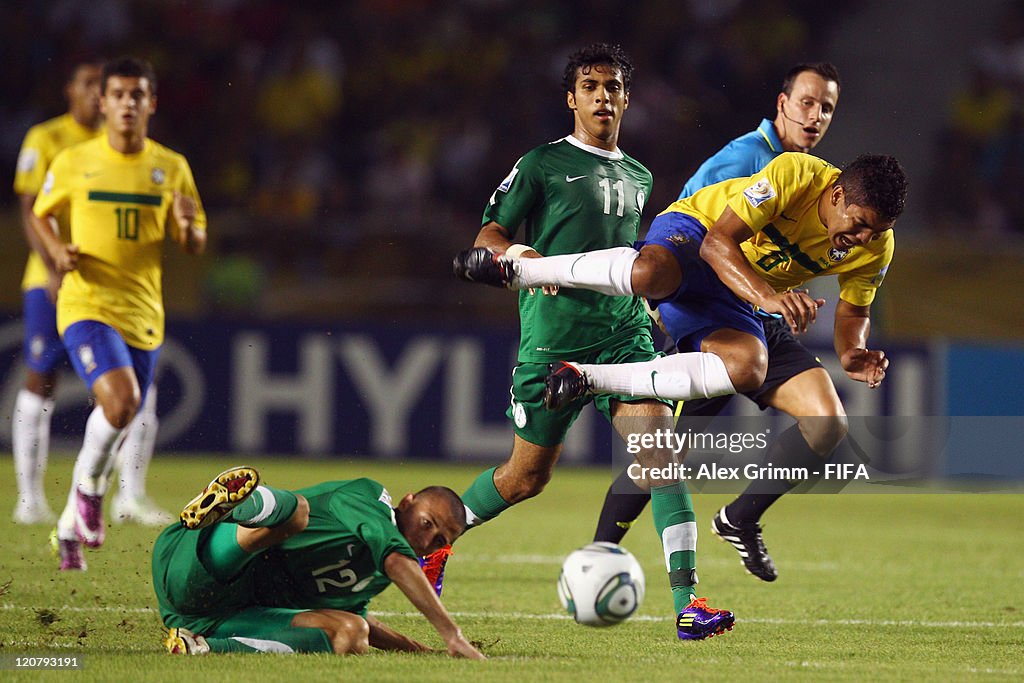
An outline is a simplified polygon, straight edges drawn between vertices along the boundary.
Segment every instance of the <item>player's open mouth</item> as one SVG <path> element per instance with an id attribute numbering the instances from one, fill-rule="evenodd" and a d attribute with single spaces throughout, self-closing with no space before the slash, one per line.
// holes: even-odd
<path id="1" fill-rule="evenodd" d="M 594 115 L 599 119 L 603 121 L 609 120 L 612 116 L 611 111 L 605 109 L 601 109 L 596 111 Z"/>
<path id="2" fill-rule="evenodd" d="M 849 238 L 844 235 L 837 235 L 836 242 L 838 247 L 844 249 L 848 249 L 854 246 L 853 242 L 849 240 Z"/>
<path id="3" fill-rule="evenodd" d="M 820 136 L 820 132 L 818 129 L 810 127 L 805 127 L 803 130 L 806 135 L 816 138 Z"/>

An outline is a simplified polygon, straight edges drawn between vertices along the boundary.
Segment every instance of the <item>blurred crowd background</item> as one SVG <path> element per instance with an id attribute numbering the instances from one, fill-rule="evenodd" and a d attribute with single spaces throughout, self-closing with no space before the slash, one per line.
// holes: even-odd
<path id="1" fill-rule="evenodd" d="M 221 0 L 195 1 L 55 0 L 45 3 L 7 3 L 0 31 L 0 93 L 0 178 L 9 188 L 19 145 L 28 126 L 62 112 L 61 84 L 76 58 L 136 54 L 153 62 L 159 78 L 159 106 L 150 135 L 189 158 L 210 217 L 212 250 L 195 264 L 169 253 L 165 288 L 171 313 L 259 319 L 483 321 L 514 325 L 515 305 L 498 306 L 493 292 L 456 283 L 450 276 L 450 257 L 473 240 L 486 199 L 522 153 L 572 131 L 559 78 L 568 53 L 594 39 L 621 43 L 637 67 L 620 146 L 654 171 L 655 187 L 644 225 L 675 197 L 683 182 L 705 157 L 773 113 L 782 75 L 797 61 L 833 60 L 844 74 L 844 87 L 833 127 L 817 153 L 839 165 L 861 151 L 897 152 L 911 175 L 910 209 L 900 227 L 899 250 L 877 314 L 881 325 L 895 336 L 976 335 L 993 338 L 1024 337 L 1024 307 L 1018 292 L 1024 213 L 1016 188 L 1024 181 L 1024 2 L 990 1 L 952 31 L 961 37 L 953 46 L 907 32 L 906 44 L 850 28 L 867 23 L 881 32 L 922 12 L 943 13 L 918 0 L 896 4 L 854 0 L 735 0 L 546 2 L 542 0 L 364 0 L 338 1 Z M 906 77 L 899 60 L 918 45 L 942 52 L 945 62 L 894 87 L 914 106 L 915 91 L 936 95 L 945 107 L 920 106 L 906 135 L 888 101 L 866 85 Z M 12 192 L 2 193 L 2 308 L 16 313 L 23 249 Z M 943 315 L 958 301 L 985 293 L 999 302 L 971 301 L 975 322 Z M 911 150 L 886 149 L 890 138 Z"/>

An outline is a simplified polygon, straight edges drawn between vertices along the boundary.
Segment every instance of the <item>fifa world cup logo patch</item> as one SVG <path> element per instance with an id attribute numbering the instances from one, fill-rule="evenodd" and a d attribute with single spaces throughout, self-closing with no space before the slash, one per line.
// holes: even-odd
<path id="1" fill-rule="evenodd" d="M 87 374 L 91 373 L 97 368 L 94 353 L 90 345 L 85 344 L 78 347 L 77 352 L 79 360 Z"/>
<path id="2" fill-rule="evenodd" d="M 766 178 L 762 178 L 743 191 L 744 196 L 754 209 L 764 202 L 776 196 L 776 192 L 771 184 Z"/>

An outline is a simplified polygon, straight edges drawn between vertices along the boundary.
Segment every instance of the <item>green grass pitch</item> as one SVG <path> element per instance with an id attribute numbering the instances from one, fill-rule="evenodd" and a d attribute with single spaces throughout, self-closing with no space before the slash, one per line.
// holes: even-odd
<path id="1" fill-rule="evenodd" d="M 137 527 L 113 527 L 102 550 L 88 551 L 89 572 L 61 574 L 47 547 L 47 527 L 16 527 L 9 520 L 15 494 L 10 457 L 0 460 L 0 605 L 0 661 L 27 654 L 83 655 L 86 666 L 82 672 L 0 672 L 2 680 L 30 680 L 72 675 L 78 680 L 146 681 L 247 680 L 543 681 L 550 680 L 655 681 L 686 680 L 1020 680 L 1024 675 L 1024 503 L 1020 494 L 806 495 L 787 497 L 765 516 L 765 538 L 780 570 L 779 581 L 766 585 L 744 572 L 735 551 L 711 536 L 708 523 L 725 496 L 697 494 L 699 594 L 738 615 L 734 631 L 704 642 L 677 642 L 661 550 L 647 511 L 623 542 L 641 561 L 647 576 L 647 598 L 635 619 L 614 628 L 592 629 L 576 625 L 562 615 L 555 588 L 561 557 L 590 539 L 611 471 L 560 467 L 546 492 L 460 539 L 449 565 L 443 600 L 469 638 L 484 643 L 489 662 L 456 661 L 442 654 L 417 655 L 374 653 L 365 657 L 240 655 L 185 658 L 166 655 L 150 582 L 149 553 L 155 530 Z M 270 484 L 292 489 L 332 478 L 374 477 L 397 496 L 429 484 L 446 484 L 461 492 L 481 468 L 476 466 L 347 460 L 315 461 L 281 458 L 252 460 Z M 235 456 L 180 457 L 164 455 L 154 461 L 148 482 L 153 496 L 168 509 L 178 508 L 222 468 L 240 463 Z M 393 587 L 373 602 L 372 611 L 385 622 L 436 647 L 442 643 Z M 65 497 L 72 460 L 56 457 L 46 478 L 53 508 Z"/>

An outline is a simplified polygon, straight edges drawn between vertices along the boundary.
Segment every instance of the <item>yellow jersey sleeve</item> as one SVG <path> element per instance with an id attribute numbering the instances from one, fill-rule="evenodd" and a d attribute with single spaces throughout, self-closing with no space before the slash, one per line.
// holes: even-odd
<path id="1" fill-rule="evenodd" d="M 881 284 L 888 270 L 894 254 L 895 240 L 892 229 L 881 233 L 876 243 L 871 243 L 875 256 L 856 269 L 849 272 L 839 273 L 837 278 L 840 286 L 840 298 L 850 304 L 860 306 L 868 306 L 873 302 L 878 288 Z"/>
<path id="2" fill-rule="evenodd" d="M 49 163 L 55 153 L 53 149 L 52 140 L 45 132 L 41 126 L 34 126 L 28 132 L 25 137 L 19 153 L 14 180 L 14 190 L 17 194 L 34 196 L 41 190 Z"/>
<path id="3" fill-rule="evenodd" d="M 728 200 L 728 205 L 755 234 L 787 212 L 791 215 L 804 212 L 809 202 L 816 202 L 821 193 L 835 178 L 822 171 L 832 167 L 823 160 L 804 153 L 784 153 L 774 159 L 763 169 L 742 183 L 742 190 L 732 195 Z"/>
<path id="4" fill-rule="evenodd" d="M 46 172 L 42 183 L 33 206 L 33 212 L 38 217 L 42 218 L 51 215 L 56 215 L 67 207 L 72 194 L 71 161 L 72 154 L 66 150 L 58 154 Z"/>

